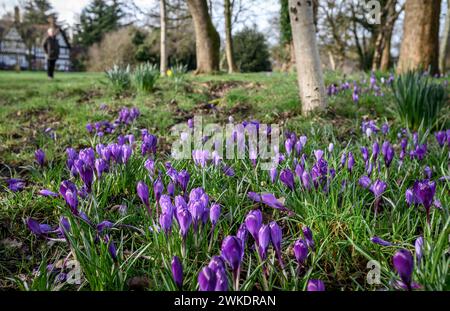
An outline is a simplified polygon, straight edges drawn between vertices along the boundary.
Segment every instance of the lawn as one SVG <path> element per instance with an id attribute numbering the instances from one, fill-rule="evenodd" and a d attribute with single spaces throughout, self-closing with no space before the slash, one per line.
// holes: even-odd
<path id="1" fill-rule="evenodd" d="M 183 268 L 182 288 L 186 290 L 211 289 L 206 279 L 222 279 L 222 289 L 261 290 L 306 290 L 311 280 L 322 280 L 328 290 L 391 290 L 402 287 L 391 260 L 399 249 L 405 249 L 414 255 L 413 286 L 427 290 L 450 290 L 448 242 L 450 232 L 448 143 L 439 144 L 433 133 L 448 127 L 448 120 L 441 128 L 421 132 L 416 136 L 408 132 L 392 113 L 393 96 L 386 76 L 377 75 L 378 90 L 371 89 L 367 76 L 362 74 L 346 77 L 332 73 L 326 73 L 326 84 L 358 81 L 362 88 L 358 103 L 352 100 L 352 87 L 342 89 L 337 95 L 330 96 L 327 110 L 309 117 L 302 117 L 295 76 L 290 74 L 272 73 L 201 76 L 186 75 L 181 84 L 169 78 L 160 79 L 151 94 L 113 93 L 102 73 L 59 73 L 54 81 L 48 81 L 43 73 L 0 73 L 0 287 L 33 290 L 127 290 L 131 289 L 176 290 L 177 285 L 172 276 L 172 258 L 177 255 Z M 261 169 L 261 162 L 249 159 L 212 161 L 175 160 L 170 157 L 171 127 L 201 114 L 206 122 L 227 124 L 231 115 L 236 123 L 255 120 L 265 124 L 278 124 L 285 130 L 280 149 L 282 156 L 275 175 Z M 123 107 L 138 108 L 141 115 L 118 125 L 114 133 L 102 135 L 88 132 L 86 125 L 102 121 L 115 121 Z M 429 224 L 423 204 L 407 204 L 408 191 L 418 180 L 423 181 L 423 187 L 435 184 Z M 186 200 L 192 223 L 184 235 L 180 233 L 180 215 L 184 210 L 182 200 Z M 267 227 L 252 229 L 252 210 L 259 210 Z M 81 267 L 80 282 L 70 282 L 71 261 Z M 9 178 L 23 179 L 23 183 L 16 192 L 6 186 Z M 262 202 L 254 193 L 273 193 L 278 201 Z M 36 149 L 43 149 L 46 159 L 41 167 L 35 160 Z M 109 168 L 99 175 L 95 160 L 103 160 Z M 142 145 L 151 144 L 155 136 L 158 140 L 156 148 L 142 153 Z M 368 282 L 367 274 L 379 269 L 379 281 Z M 80 162 L 78 167 L 67 162 L 69 146 L 77 152 L 68 158 Z M 212 215 L 213 203 L 219 204 L 221 212 L 217 220 Z M 44 188 L 62 194 L 54 197 L 38 193 Z M 272 245 L 255 245 L 255 229 L 257 239 L 268 240 Z M 226 251 L 230 248 L 244 254 L 238 258 Z M 237 234 L 242 244 L 233 245 L 234 238 L 224 239 Z M 423 247 L 416 248 L 418 237 L 423 237 Z M 425 155 L 418 154 L 422 145 L 427 144 Z M 231 258 L 240 263 L 238 269 L 234 269 Z M 67 196 L 66 188 L 76 197 L 76 201 Z M 136 187 L 141 180 L 150 188 Z M 222 253 L 225 263 L 214 257 Z M 125 148 L 131 152 L 124 159 Z M 306 256 L 298 256 L 300 248 Z"/>

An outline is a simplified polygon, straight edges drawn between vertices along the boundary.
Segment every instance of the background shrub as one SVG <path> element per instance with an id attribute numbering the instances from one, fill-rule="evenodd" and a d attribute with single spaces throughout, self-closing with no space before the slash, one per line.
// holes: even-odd
<path id="1" fill-rule="evenodd" d="M 271 71 L 271 66 L 269 49 L 265 37 L 263 33 L 259 32 L 254 28 L 249 28 L 247 27 L 235 34 L 234 39 L 234 50 L 236 63 L 242 72 L 252 72 Z"/>

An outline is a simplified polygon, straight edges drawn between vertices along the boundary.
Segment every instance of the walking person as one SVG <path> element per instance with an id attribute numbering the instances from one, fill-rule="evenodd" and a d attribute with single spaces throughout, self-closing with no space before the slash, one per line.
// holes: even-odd
<path id="1" fill-rule="evenodd" d="M 47 32 L 47 36 L 45 40 L 44 41 L 43 47 L 46 54 L 47 62 L 47 74 L 49 79 L 51 80 L 54 78 L 54 74 L 56 63 L 59 57 L 60 47 L 59 48 L 59 43 L 57 37 L 58 32 L 56 28 L 52 27 L 50 27 Z"/>

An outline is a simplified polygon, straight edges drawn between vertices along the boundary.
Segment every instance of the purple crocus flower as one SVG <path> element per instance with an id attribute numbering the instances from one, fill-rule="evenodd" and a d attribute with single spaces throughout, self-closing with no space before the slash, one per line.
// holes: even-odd
<path id="1" fill-rule="evenodd" d="M 369 159 L 369 152 L 367 148 L 368 147 L 362 147 L 361 150 L 362 155 L 364 162 L 366 162 L 367 163 Z"/>
<path id="2" fill-rule="evenodd" d="M 431 179 L 432 175 L 432 169 L 428 166 L 427 165 L 424 169 L 424 174 L 426 179 Z"/>
<path id="3" fill-rule="evenodd" d="M 171 214 L 165 213 L 161 213 L 159 219 L 159 223 L 162 230 L 167 234 L 171 231 L 173 219 L 173 217 Z"/>
<path id="4" fill-rule="evenodd" d="M 396 245 L 388 241 L 382 239 L 376 236 L 375 236 L 371 238 L 371 242 L 372 242 L 379 245 L 384 246 L 391 246 Z"/>
<path id="5" fill-rule="evenodd" d="M 435 133 L 435 137 L 440 147 L 443 147 L 445 144 L 447 140 L 447 135 L 445 131 L 440 131 Z"/>
<path id="6" fill-rule="evenodd" d="M 147 170 L 149 172 L 150 176 L 154 176 L 155 172 L 155 164 L 154 160 L 150 159 L 147 159 L 144 164 L 144 166 Z"/>
<path id="7" fill-rule="evenodd" d="M 88 162 L 86 162 L 81 158 L 77 160 L 76 160 L 74 164 L 77 170 L 79 175 L 86 186 L 89 193 L 91 192 L 92 185 L 94 174 L 93 169 L 92 169 L 94 165 L 90 166 Z"/>
<path id="8" fill-rule="evenodd" d="M 293 212 L 286 208 L 273 194 L 269 193 L 263 193 L 259 194 L 252 192 L 248 192 L 248 196 L 252 201 L 262 203 L 266 205 L 275 209 L 279 209 L 279 210 L 288 212 L 289 214 L 293 214 Z"/>
<path id="9" fill-rule="evenodd" d="M 177 209 L 177 214 L 176 212 L 178 223 L 179 221 L 180 231 L 183 238 L 185 238 L 186 237 L 190 226 L 192 221 L 192 217 L 188 209 L 186 208 L 179 208 L 181 209 Z"/>
<path id="10" fill-rule="evenodd" d="M 416 239 L 415 244 L 415 248 L 417 264 L 419 265 L 423 257 L 423 255 L 424 239 L 421 235 L 420 237 Z"/>
<path id="11" fill-rule="evenodd" d="M 106 235 L 105 238 L 105 242 L 108 246 L 108 252 L 109 252 L 111 256 L 114 261 L 117 261 L 117 250 L 115 245 L 113 241 L 113 240 L 110 239 L 108 235 Z"/>
<path id="12" fill-rule="evenodd" d="M 261 260 L 265 260 L 267 255 L 267 249 L 271 241 L 270 234 L 270 229 L 268 225 L 262 225 L 259 230 L 258 235 L 258 252 L 260 256 Z"/>
<path id="13" fill-rule="evenodd" d="M 372 152 L 373 160 L 376 161 L 378 157 L 380 149 L 378 142 L 374 142 L 376 143 L 373 143 L 372 148 Z"/>
<path id="14" fill-rule="evenodd" d="M 97 177 L 97 178 L 101 178 L 104 172 L 107 172 L 109 168 L 108 164 L 105 160 L 101 159 L 96 159 L 95 162 L 95 166 Z"/>
<path id="15" fill-rule="evenodd" d="M 303 235 L 307 244 L 310 249 L 314 251 L 315 247 L 315 243 L 313 238 L 313 234 L 310 228 L 306 226 L 302 227 Z"/>
<path id="16" fill-rule="evenodd" d="M 25 188 L 25 183 L 23 180 L 19 179 L 11 178 L 12 179 L 7 179 L 6 181 L 8 185 L 8 187 L 12 192 L 16 192 L 21 191 Z"/>
<path id="17" fill-rule="evenodd" d="M 166 195 L 162 195 L 159 201 L 159 204 L 161 208 L 161 212 L 164 214 L 167 214 L 171 216 L 172 217 L 175 210 L 175 208 L 172 203 L 170 196 Z"/>
<path id="18" fill-rule="evenodd" d="M 306 242 L 302 239 L 295 241 L 293 248 L 294 254 L 298 264 L 300 265 L 304 265 L 307 259 L 308 255 L 308 247 Z"/>
<path id="19" fill-rule="evenodd" d="M 274 247 L 276 253 L 281 267 L 283 268 L 284 267 L 282 259 L 281 248 L 282 235 L 282 231 L 281 229 L 275 221 L 274 221 L 269 224 L 270 232 L 270 238 Z"/>
<path id="20" fill-rule="evenodd" d="M 78 199 L 77 194 L 78 194 L 76 186 L 71 182 L 67 180 L 61 183 L 60 188 L 60 193 L 66 202 L 69 207 L 71 208 L 72 212 L 74 215 L 78 215 L 78 209 L 77 211 L 78 203 Z"/>
<path id="21" fill-rule="evenodd" d="M 149 202 L 149 190 L 147 185 L 143 181 L 139 181 L 137 185 L 137 193 L 142 202 L 146 207 L 151 217 L 150 203 Z"/>
<path id="22" fill-rule="evenodd" d="M 153 185 L 153 189 L 156 202 L 158 202 L 164 190 L 164 185 L 159 177 L 154 183 Z"/>
<path id="23" fill-rule="evenodd" d="M 217 223 L 221 213 L 221 208 L 219 204 L 215 203 L 213 204 L 212 204 L 210 209 L 209 212 L 210 220 L 213 226 L 215 226 Z"/>
<path id="24" fill-rule="evenodd" d="M 325 285 L 324 285 L 323 281 L 319 280 L 309 280 L 307 286 L 307 291 L 325 291 Z"/>
<path id="25" fill-rule="evenodd" d="M 45 154 L 43 150 L 41 149 L 39 149 L 35 151 L 35 158 L 37 163 L 42 167 L 44 166 L 45 162 Z"/>
<path id="26" fill-rule="evenodd" d="M 126 164 L 131 156 L 132 152 L 132 150 L 131 146 L 124 144 L 122 146 L 122 161 L 125 165 Z"/>
<path id="27" fill-rule="evenodd" d="M 422 181 L 416 181 L 412 189 L 412 194 L 413 194 L 412 198 L 409 198 L 410 202 L 415 204 L 419 204 L 423 205 L 426 210 L 427 214 L 427 222 L 430 223 L 430 209 L 434 202 L 434 198 L 436 190 L 436 184 L 434 181 L 424 180 Z M 408 195 L 407 198 L 408 201 Z"/>
<path id="28" fill-rule="evenodd" d="M 227 275 L 225 269 L 224 269 L 218 268 L 220 269 L 213 270 L 216 274 L 216 285 L 214 289 L 216 291 L 227 291 L 228 289 L 228 280 Z"/>
<path id="29" fill-rule="evenodd" d="M 245 224 L 247 228 L 248 232 L 250 232 L 256 243 L 257 245 L 258 243 L 258 236 L 259 230 L 262 224 L 263 219 L 262 214 L 260 210 L 253 210 L 248 213 L 248 214 L 245 219 Z"/>
<path id="30" fill-rule="evenodd" d="M 427 144 L 420 144 L 422 145 L 417 145 L 415 150 L 414 152 L 414 156 L 415 156 L 417 160 L 422 161 L 425 157 L 427 150 Z"/>
<path id="31" fill-rule="evenodd" d="M 224 260 L 229 264 L 233 272 L 234 282 L 234 286 L 235 290 L 239 290 L 239 282 L 240 268 L 241 262 L 243 258 L 243 253 L 244 251 L 242 247 L 242 241 L 238 238 L 234 236 L 228 236 L 223 240 L 221 250 L 221 255 Z"/>
<path id="32" fill-rule="evenodd" d="M 60 194 L 51 191 L 47 189 L 42 189 L 44 190 L 40 190 L 38 194 L 45 197 L 58 197 L 59 195 Z"/>
<path id="33" fill-rule="evenodd" d="M 390 167 L 392 161 L 394 156 L 395 152 L 392 146 L 389 142 L 385 141 L 387 142 L 383 143 L 382 151 L 384 156 L 384 160 L 387 167 Z"/>
<path id="34" fill-rule="evenodd" d="M 214 291 L 216 286 L 217 281 L 216 277 L 216 273 L 208 267 L 204 267 L 200 272 L 198 278 L 199 290 L 202 291 Z"/>
<path id="35" fill-rule="evenodd" d="M 245 245 L 247 240 L 248 232 L 247 228 L 245 223 L 242 223 L 239 228 L 235 236 L 241 240 L 242 248 L 244 251 L 245 249 Z M 241 253 L 244 254 L 244 253 L 245 252 Z"/>
<path id="36" fill-rule="evenodd" d="M 100 222 L 96 227 L 98 233 L 101 234 L 102 234 L 104 230 L 110 229 L 114 227 L 114 223 L 111 222 L 107 220 Z"/>
<path id="37" fill-rule="evenodd" d="M 311 180 L 312 180 L 311 176 L 309 172 L 305 170 L 305 172 L 304 170 L 301 177 L 302 183 L 304 188 L 308 190 L 311 188 Z"/>
<path id="38" fill-rule="evenodd" d="M 174 256 L 171 263 L 171 269 L 173 278 L 176 285 L 180 290 L 182 288 L 183 278 L 183 268 L 180 259 L 176 256 Z"/>
<path id="39" fill-rule="evenodd" d="M 369 188 L 372 182 L 370 178 L 366 176 L 362 176 L 359 180 L 359 185 L 364 188 L 366 189 Z"/>
<path id="40" fill-rule="evenodd" d="M 384 123 L 381 128 L 382 133 L 383 135 L 387 135 L 387 134 L 389 131 L 389 127 L 388 123 Z"/>
<path id="41" fill-rule="evenodd" d="M 283 169 L 280 175 L 280 179 L 289 189 L 293 191 L 295 186 L 294 183 L 294 176 L 291 170 L 287 169 Z"/>
<path id="42" fill-rule="evenodd" d="M 324 153 L 324 151 L 319 149 L 320 150 L 315 150 L 314 153 L 316 160 L 316 161 L 320 161 L 323 157 Z"/>
<path id="43" fill-rule="evenodd" d="M 277 169 L 276 167 L 272 167 L 269 172 L 269 176 L 270 176 L 271 183 L 275 183 L 276 181 L 277 173 Z"/>
<path id="44" fill-rule="evenodd" d="M 225 165 L 223 167 L 223 171 L 225 175 L 231 177 L 235 176 L 235 173 L 232 167 Z"/>
<path id="45" fill-rule="evenodd" d="M 377 198 L 381 197 L 381 196 L 385 191 L 387 187 L 387 184 L 381 180 L 379 179 L 378 179 L 370 186 L 370 190 L 375 196 Z"/>
<path id="46" fill-rule="evenodd" d="M 285 144 L 286 153 L 289 155 L 291 154 L 296 142 L 296 140 L 291 138 L 287 138 L 289 139 L 286 139 Z"/>
<path id="47" fill-rule="evenodd" d="M 225 269 L 225 264 L 222 258 L 222 257 L 216 255 L 212 257 L 208 266 L 211 270 L 216 271 L 219 269 Z"/>
<path id="48" fill-rule="evenodd" d="M 349 152 L 348 155 L 347 167 L 350 173 L 352 172 L 355 162 L 355 160 L 352 152 Z"/>
<path id="49" fill-rule="evenodd" d="M 393 258 L 393 264 L 395 269 L 399 275 L 402 281 L 407 287 L 411 291 L 412 279 L 412 275 L 414 267 L 414 261 L 411 252 L 405 249 L 399 249 L 395 254 Z"/>
<path id="50" fill-rule="evenodd" d="M 41 224 L 37 221 L 35 219 L 29 218 L 27 220 L 27 225 L 30 231 L 37 236 L 45 235 L 51 231 L 52 231 L 52 229 L 50 225 L 46 224 Z"/>
<path id="51" fill-rule="evenodd" d="M 175 194 L 175 184 L 171 181 L 170 181 L 167 187 L 167 192 L 172 198 Z"/>
<path id="52" fill-rule="evenodd" d="M 188 172 L 189 171 L 183 170 L 179 172 L 177 176 L 177 181 L 181 188 L 183 192 L 186 192 L 188 183 L 189 183 L 190 177 L 190 176 Z"/>

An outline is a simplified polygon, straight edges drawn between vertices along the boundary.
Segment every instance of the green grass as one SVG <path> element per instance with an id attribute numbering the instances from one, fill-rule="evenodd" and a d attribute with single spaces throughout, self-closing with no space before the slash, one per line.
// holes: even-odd
<path id="1" fill-rule="evenodd" d="M 301 116 L 295 76 L 280 73 L 188 76 L 182 88 L 175 88 L 171 79 L 159 79 L 153 94 L 114 96 L 102 74 L 73 73 L 57 75 L 56 81 L 47 81 L 42 73 L 0 73 L 0 177 L 23 177 L 28 183 L 25 191 L 14 193 L 5 189 L 0 192 L 0 287 L 10 287 L 28 290 L 75 289 L 88 290 L 127 290 L 133 288 L 129 280 L 147 280 L 149 290 L 176 290 L 170 271 L 171 256 L 178 255 L 182 260 L 185 274 L 183 290 L 197 290 L 197 275 L 212 256 L 219 254 L 222 240 L 228 235 L 235 235 L 246 214 L 257 206 L 247 198 L 248 191 L 273 193 L 284 200 L 287 207 L 295 212 L 294 216 L 263 206 L 264 222 L 275 221 L 283 228 L 283 256 L 287 278 L 283 276 L 272 248 L 265 263 L 268 271 L 268 289 L 304 290 L 309 279 L 322 279 L 329 290 L 359 290 L 392 289 L 390 282 L 397 278 L 392 267 L 391 257 L 400 246 L 412 250 L 416 238 L 422 234 L 427 242 L 422 266 L 415 268 L 414 279 L 427 290 L 450 290 L 448 246 L 449 224 L 449 182 L 438 182 L 436 197 L 442 201 L 443 211 L 433 209 L 431 227 L 427 227 L 425 214 L 420 208 L 408 207 L 405 202 L 405 191 L 421 176 L 426 165 L 432 167 L 434 180 L 450 174 L 447 162 L 448 150 L 439 148 L 431 134 L 420 138 L 429 141 L 429 150 L 425 161 L 407 160 L 400 166 L 398 148 L 390 170 L 382 165 L 373 178 L 380 178 L 389 184 L 382 200 L 382 212 L 375 218 L 373 212 L 374 197 L 369 191 L 358 186 L 358 178 L 364 174 L 364 164 L 360 155 L 360 146 L 371 146 L 374 139 L 384 140 L 383 136 L 364 137 L 360 131 L 361 118 L 366 117 L 378 120 L 378 126 L 387 119 L 392 124 L 388 139 L 397 144 L 399 127 L 388 112 L 393 99 L 387 88 L 384 98 L 366 94 L 358 105 L 351 102 L 351 90 L 330 98 L 330 109 L 309 119 Z M 151 181 L 143 165 L 145 159 L 140 156 L 140 140 L 134 154 L 125 166 L 116 166 L 100 180 L 95 180 L 92 195 L 80 201 L 80 207 L 95 224 L 106 220 L 138 228 L 122 227 L 111 229 L 109 233 L 118 250 L 118 262 L 112 260 L 105 243 L 97 241 L 94 229 L 70 213 L 62 198 L 43 198 L 36 193 L 46 187 L 58 193 L 60 182 L 69 178 L 81 186 L 80 179 L 71 177 L 65 166 L 65 149 L 71 146 L 77 149 L 94 146 L 100 140 L 88 135 L 84 125 L 101 120 L 114 120 L 122 106 L 140 108 L 142 115 L 122 133 L 133 133 L 139 139 L 139 129 L 146 128 L 160 138 L 157 166 L 163 173 L 163 181 L 166 187 L 170 179 L 165 173 L 164 163 L 169 160 L 170 127 L 201 113 L 208 121 L 225 123 L 230 114 L 238 121 L 257 119 L 264 123 L 277 123 L 308 137 L 308 143 L 303 151 L 307 156 L 307 167 L 312 168 L 315 149 L 326 149 L 330 141 L 336 145 L 333 154 L 326 153 L 327 164 L 338 171 L 327 192 L 316 189 L 304 191 L 297 185 L 296 191 L 289 191 L 281 182 L 271 183 L 267 172 L 260 170 L 260 161 L 255 168 L 249 160 L 227 160 L 237 174 L 233 177 L 226 177 L 220 169 L 210 165 L 204 171 L 189 161 L 171 161 L 176 170 L 186 169 L 192 174 L 188 189 L 204 187 L 211 200 L 222 204 L 222 213 L 211 243 L 209 238 L 210 224 L 196 234 L 190 231 L 187 238 L 187 255 L 181 256 L 181 239 L 176 226 L 168 236 L 148 230 L 153 223 L 136 194 L 136 181 L 143 180 L 151 187 Z M 49 243 L 31 234 L 23 222 L 28 216 L 56 226 L 60 216 L 69 217 L 72 229 L 68 237 L 70 244 L 62 242 Z M 305 274 L 299 277 L 292 249 L 293 242 L 302 236 L 301 227 L 307 225 L 312 229 L 317 249 L 310 254 Z M 262 290 L 263 268 L 254 252 L 246 248 L 240 284 L 242 290 Z M 82 284 L 78 285 L 55 282 L 55 276 L 45 271 L 47 265 L 74 258 L 79 261 L 83 272 Z M 379 260 L 381 267 L 381 285 L 370 285 L 366 283 L 367 262 L 372 259 Z M 339 168 L 340 155 L 351 150 L 356 156 L 356 164 L 352 173 Z M 43 169 L 37 168 L 33 159 L 36 148 L 42 148 L 47 153 L 48 163 Z M 390 247 L 375 245 L 370 240 L 375 235 L 398 244 Z M 326 75 L 327 83 L 342 81 L 339 75 L 331 73 Z M 129 209 L 124 217 L 114 207 L 124 203 Z M 43 132 L 48 126 L 54 129 L 56 141 Z M 115 142 L 116 134 L 100 139 L 103 143 Z M 292 156 L 279 169 L 294 166 Z M 151 205 L 154 205 L 153 193 L 150 189 Z M 102 104 L 107 104 L 107 110 L 99 109 Z M 248 246 L 253 244 L 250 236 Z"/>

